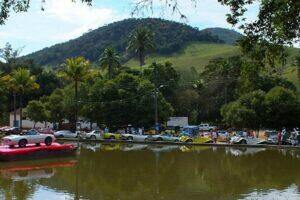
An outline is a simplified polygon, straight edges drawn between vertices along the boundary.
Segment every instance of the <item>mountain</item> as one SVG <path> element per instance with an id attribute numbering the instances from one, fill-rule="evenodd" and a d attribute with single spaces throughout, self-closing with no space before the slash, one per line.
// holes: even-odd
<path id="1" fill-rule="evenodd" d="M 235 42 L 235 38 L 240 38 L 241 34 L 231 30 L 219 28 L 215 28 L 200 30 L 197 29 L 185 24 L 161 19 L 155 18 L 150 18 L 134 19 L 133 18 L 109 24 L 94 30 L 90 31 L 75 39 L 43 49 L 34 53 L 25 56 L 26 59 L 33 59 L 38 65 L 57 65 L 63 63 L 68 58 L 78 56 L 83 56 L 93 62 L 97 61 L 104 49 L 110 46 L 114 47 L 124 58 L 123 62 L 129 61 L 134 55 L 126 53 L 126 49 L 128 42 L 128 38 L 134 29 L 141 26 L 147 27 L 153 31 L 156 48 L 155 54 L 163 55 L 170 55 L 181 51 L 189 44 L 195 42 L 222 44 L 232 44 Z"/>
<path id="2" fill-rule="evenodd" d="M 215 36 L 221 39 L 227 44 L 229 44 L 234 45 L 236 42 L 237 41 L 243 37 L 243 35 L 233 30 L 231 30 L 223 28 L 215 27 L 217 28 L 209 28 L 202 30 L 208 32 L 213 36 Z"/>

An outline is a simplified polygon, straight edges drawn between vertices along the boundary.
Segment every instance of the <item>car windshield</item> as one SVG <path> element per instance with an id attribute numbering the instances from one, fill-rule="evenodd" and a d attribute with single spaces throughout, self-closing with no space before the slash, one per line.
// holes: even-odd
<path id="1" fill-rule="evenodd" d="M 31 130 L 27 132 L 26 131 L 25 135 L 37 135 L 37 132 L 33 130 Z"/>

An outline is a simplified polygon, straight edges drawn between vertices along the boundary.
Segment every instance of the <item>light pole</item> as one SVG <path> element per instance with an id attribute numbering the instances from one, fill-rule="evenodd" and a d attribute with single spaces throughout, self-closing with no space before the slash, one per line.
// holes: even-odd
<path id="1" fill-rule="evenodd" d="M 163 88 L 165 85 L 160 85 L 159 87 L 155 87 L 154 95 L 154 99 L 155 103 L 154 101 L 155 115 L 155 134 L 158 134 L 158 95 L 159 89 Z"/>

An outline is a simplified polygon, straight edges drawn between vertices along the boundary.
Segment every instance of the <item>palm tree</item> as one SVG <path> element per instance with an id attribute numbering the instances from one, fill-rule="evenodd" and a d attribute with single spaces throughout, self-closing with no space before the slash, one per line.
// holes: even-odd
<path id="1" fill-rule="evenodd" d="M 31 75 L 29 70 L 22 68 L 18 68 L 18 69 L 13 71 L 12 74 L 11 80 L 10 81 L 10 85 L 14 93 L 14 97 L 15 98 L 16 98 L 16 95 L 15 94 L 19 94 L 20 100 L 20 129 L 22 129 L 22 119 L 23 115 L 22 111 L 23 103 L 23 95 L 28 92 L 32 90 L 40 88 L 39 87 L 39 86 L 35 81 L 35 77 Z M 14 103 L 15 101 L 15 100 L 14 98 Z"/>
<path id="2" fill-rule="evenodd" d="M 88 74 L 90 66 L 90 63 L 85 58 L 81 57 L 77 57 L 75 58 L 71 58 L 66 60 L 65 64 L 65 68 L 63 72 L 63 76 L 67 79 L 68 79 L 74 82 L 75 96 L 75 123 L 77 122 L 78 112 L 78 84 L 83 81 Z"/>
<path id="3" fill-rule="evenodd" d="M 114 68 L 120 67 L 121 65 L 119 59 L 120 61 L 120 58 L 118 54 L 117 54 L 113 48 L 106 48 L 103 53 L 102 56 L 99 61 L 100 61 L 100 64 L 101 68 L 108 68 L 109 75 L 109 79 L 112 79 L 113 77 L 114 72 Z"/>
<path id="4" fill-rule="evenodd" d="M 144 64 L 145 66 L 145 54 L 147 50 L 153 50 L 154 48 L 153 35 L 151 31 L 146 28 L 137 28 L 131 35 L 130 37 L 129 44 L 127 48 L 129 50 L 131 50 L 138 54 L 140 64 L 141 68 Z"/>

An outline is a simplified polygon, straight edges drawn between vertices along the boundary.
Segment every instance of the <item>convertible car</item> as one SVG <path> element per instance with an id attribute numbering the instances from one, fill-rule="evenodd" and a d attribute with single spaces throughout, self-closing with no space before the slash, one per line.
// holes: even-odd
<path id="1" fill-rule="evenodd" d="M 44 143 L 48 146 L 50 146 L 55 139 L 55 138 L 53 135 L 49 134 L 41 134 L 37 132 L 38 131 L 32 129 L 26 132 L 21 135 L 12 135 L 2 138 L 2 143 L 12 148 L 13 147 L 16 145 L 17 145 L 20 147 L 26 147 L 27 144 L 35 144 L 39 145 L 40 143 Z"/>

